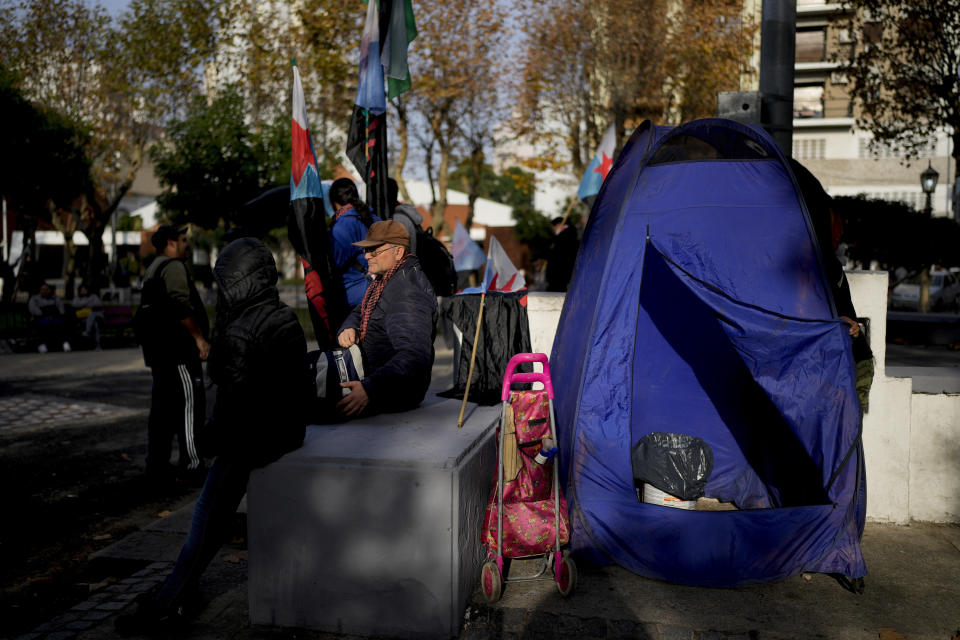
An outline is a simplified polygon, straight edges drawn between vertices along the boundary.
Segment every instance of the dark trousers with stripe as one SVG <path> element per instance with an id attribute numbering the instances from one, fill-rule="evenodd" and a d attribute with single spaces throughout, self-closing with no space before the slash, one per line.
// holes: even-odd
<path id="1" fill-rule="evenodd" d="M 179 447 L 179 468 L 194 471 L 202 466 L 202 459 L 196 445 L 196 432 L 203 426 L 206 412 L 205 394 L 201 361 L 197 360 L 186 364 L 157 365 L 151 368 L 153 377 L 151 405 L 148 421 L 148 441 L 146 467 L 148 473 L 161 473 L 166 469 L 171 457 L 171 446 L 173 435 L 177 436 Z"/>

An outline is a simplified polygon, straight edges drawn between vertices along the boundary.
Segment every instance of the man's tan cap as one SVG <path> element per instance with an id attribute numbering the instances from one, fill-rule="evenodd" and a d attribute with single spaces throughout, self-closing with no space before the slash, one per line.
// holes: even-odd
<path id="1" fill-rule="evenodd" d="M 394 220 L 387 220 L 373 223 L 369 228 L 364 240 L 352 243 L 354 246 L 363 247 L 371 247 L 386 244 L 393 244 L 402 246 L 408 248 L 410 247 L 410 237 L 408 232 L 402 224 Z"/>

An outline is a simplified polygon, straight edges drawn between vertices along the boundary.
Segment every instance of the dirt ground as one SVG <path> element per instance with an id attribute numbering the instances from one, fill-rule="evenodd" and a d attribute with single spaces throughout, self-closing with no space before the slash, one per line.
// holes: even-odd
<path id="1" fill-rule="evenodd" d="M 120 417 L 27 427 L 0 432 L 0 482 L 4 497 L 0 519 L 0 617 L 3 621 L 0 637 L 17 637 L 85 598 L 97 586 L 130 573 L 131 567 L 116 566 L 104 561 L 91 563 L 87 556 L 151 522 L 163 511 L 170 511 L 195 498 L 200 490 L 185 486 L 149 487 L 142 473 L 146 449 L 146 421 L 151 382 L 149 371 L 143 373 L 93 376 L 83 380 L 60 378 L 32 381 L 0 383 L 0 399 L 29 395 L 52 405 L 68 400 L 102 403 L 129 411 L 117 411 Z"/>

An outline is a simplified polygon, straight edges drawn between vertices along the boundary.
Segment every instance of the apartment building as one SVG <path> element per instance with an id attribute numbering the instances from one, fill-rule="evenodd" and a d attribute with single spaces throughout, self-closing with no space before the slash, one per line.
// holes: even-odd
<path id="1" fill-rule="evenodd" d="M 856 127 L 847 76 L 841 63 L 832 60 L 847 58 L 851 40 L 842 20 L 846 11 L 842 4 L 820 0 L 797 0 L 795 76 L 792 154 L 817 176 L 831 195 L 848 195 L 865 194 L 869 197 L 905 202 L 919 209 L 925 208 L 926 197 L 920 186 L 920 173 L 931 165 L 939 174 L 939 182 L 931 200 L 933 215 L 942 216 L 951 212 L 949 194 L 956 169 L 951 158 L 950 138 L 943 132 L 930 140 L 927 149 L 907 166 L 903 158 L 889 150 L 877 152 L 869 149 L 871 134 Z"/>

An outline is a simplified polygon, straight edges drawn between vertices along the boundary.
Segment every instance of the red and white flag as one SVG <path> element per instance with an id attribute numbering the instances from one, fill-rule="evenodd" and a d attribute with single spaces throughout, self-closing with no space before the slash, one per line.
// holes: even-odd
<path id="1" fill-rule="evenodd" d="M 482 291 L 514 292 L 526 287 L 525 278 L 515 267 L 494 235 L 490 237 L 487 259 L 482 287 Z"/>

